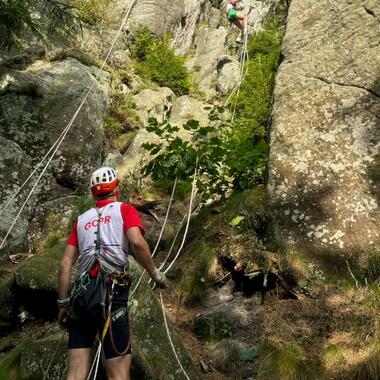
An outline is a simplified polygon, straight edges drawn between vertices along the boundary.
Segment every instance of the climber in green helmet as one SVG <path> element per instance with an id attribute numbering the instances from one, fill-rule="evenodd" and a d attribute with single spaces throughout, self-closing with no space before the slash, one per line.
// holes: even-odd
<path id="1" fill-rule="evenodd" d="M 243 8 L 242 4 L 240 4 L 241 0 L 232 0 L 227 3 L 226 8 L 227 18 L 229 22 L 234 24 L 235 25 L 241 30 L 242 34 L 246 33 L 247 29 L 247 16 L 242 12 L 241 11 Z M 241 40 L 240 35 L 235 42 L 241 42 Z"/>

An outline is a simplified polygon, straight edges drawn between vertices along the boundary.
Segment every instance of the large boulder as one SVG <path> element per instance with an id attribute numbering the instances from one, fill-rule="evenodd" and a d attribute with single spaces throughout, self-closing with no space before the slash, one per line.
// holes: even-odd
<path id="1" fill-rule="evenodd" d="M 234 89 L 238 83 L 240 74 L 240 66 L 239 61 L 235 58 L 226 55 L 219 58 L 217 62 L 217 80 L 216 87 L 219 94 L 225 95 Z"/>
<path id="2" fill-rule="evenodd" d="M 199 100 L 186 95 L 185 95 L 178 98 L 173 105 L 170 118 L 170 123 L 177 126 L 181 126 L 191 119 L 199 121 L 202 126 L 207 125 L 208 121 L 208 110 L 205 109 L 208 105 Z"/>
<path id="3" fill-rule="evenodd" d="M 144 24 L 148 26 L 152 32 L 158 36 L 161 36 L 169 32 L 173 32 L 175 27 L 186 14 L 185 0 L 165 0 L 159 1 L 141 0 L 136 2 L 131 12 L 130 21 L 131 25 Z"/>
<path id="4" fill-rule="evenodd" d="M 49 63 L 37 62 L 23 71 L 9 70 L 1 73 L 0 82 L 0 137 L 2 142 L 0 150 L 0 166 L 13 167 L 11 176 L 2 170 L 0 190 L 0 209 L 14 191 L 18 190 L 23 181 L 29 176 L 32 166 L 36 166 L 59 137 L 77 110 L 89 89 L 91 89 L 85 102 L 75 121 L 47 171 L 36 188 L 25 212 L 17 223 L 5 248 L 7 252 L 26 250 L 26 234 L 30 218 L 37 202 L 41 202 L 72 194 L 73 190 L 86 188 L 88 175 L 97 166 L 101 164 L 104 152 L 104 134 L 102 124 L 107 111 L 107 78 L 104 73 L 97 69 L 88 67 L 69 57 L 63 61 Z M 19 209 L 13 204 L 1 218 L 3 226 L 9 226 L 9 222 Z M 16 206 L 24 201 L 27 193 L 22 193 L 18 199 Z M 31 179 L 36 181 L 39 172 Z"/>
<path id="5" fill-rule="evenodd" d="M 94 70 L 80 63 L 74 59 L 70 58 L 60 62 L 34 64 L 25 71 L 11 71 L 3 74 L 0 87 L 2 98 L 0 105 L 0 135 L 17 143 L 34 162 L 38 162 L 58 138 L 77 110 L 90 87 L 91 89 L 86 101 L 65 140 L 57 152 L 57 157 L 53 162 L 51 173 L 59 184 L 69 188 L 76 188 L 81 186 L 91 170 L 101 162 L 103 151 L 103 141 L 104 137 L 102 123 L 107 110 L 107 93 L 105 87 L 99 85 L 94 76 Z M 51 190 L 53 184 L 44 184 Z M 56 198 L 56 192 L 50 196 Z"/>
<path id="6" fill-rule="evenodd" d="M 273 207 L 273 227 L 276 240 L 286 249 L 295 249 L 311 253 L 327 260 L 331 266 L 340 266 L 338 257 L 380 251 L 379 177 L 380 105 L 380 83 L 379 74 L 380 60 L 378 51 L 380 6 L 380 2 L 356 0 L 341 2 L 302 0 L 293 0 L 289 12 L 288 24 L 283 46 L 284 59 L 277 75 L 271 128 L 268 191 Z M 335 253 L 334 260 L 329 259 L 329 253 Z"/>
<path id="7" fill-rule="evenodd" d="M 189 61 L 189 67 L 193 70 L 195 79 L 201 91 L 203 91 L 209 95 L 215 94 L 217 77 L 217 64 L 218 60 L 221 56 L 226 54 L 226 47 L 227 31 L 223 26 L 216 29 L 213 29 L 209 27 L 203 27 L 198 33 L 193 44 L 196 48 L 195 56 Z"/>
<path id="8" fill-rule="evenodd" d="M 135 105 L 136 111 L 144 127 L 148 126 L 149 118 L 154 118 L 161 122 L 163 121 L 165 117 L 168 113 L 176 97 L 173 91 L 166 87 L 162 87 L 157 90 L 146 89 L 137 94 L 133 98 Z"/>

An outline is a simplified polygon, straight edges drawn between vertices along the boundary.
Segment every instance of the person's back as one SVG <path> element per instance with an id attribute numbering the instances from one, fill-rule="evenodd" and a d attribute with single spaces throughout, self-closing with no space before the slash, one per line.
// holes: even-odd
<path id="1" fill-rule="evenodd" d="M 136 258 L 159 286 L 164 287 L 166 282 L 165 275 L 156 268 L 151 257 L 149 248 L 143 237 L 144 230 L 137 211 L 131 206 L 117 201 L 118 193 L 116 189 L 120 181 L 112 168 L 100 168 L 91 175 L 91 190 L 97 204 L 78 217 L 67 243 L 59 271 L 59 297 L 58 304 L 60 308 L 58 321 L 61 328 L 67 328 L 69 333 L 68 373 L 67 380 L 86 380 L 90 368 L 91 350 L 98 333 L 106 360 L 106 366 L 108 377 L 114 380 L 130 380 L 131 346 L 127 307 L 129 286 L 131 282 L 128 265 L 129 246 L 133 249 Z M 78 268 L 78 275 L 69 295 L 71 272 L 74 263 Z"/>

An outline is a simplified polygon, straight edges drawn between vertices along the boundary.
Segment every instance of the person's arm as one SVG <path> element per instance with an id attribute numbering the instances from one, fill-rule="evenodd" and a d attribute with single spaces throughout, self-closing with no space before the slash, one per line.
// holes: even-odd
<path id="1" fill-rule="evenodd" d="M 59 271 L 58 282 L 58 293 L 59 301 L 64 302 L 60 309 L 58 317 L 58 322 L 61 328 L 64 328 L 64 319 L 68 313 L 68 308 L 65 304 L 65 302 L 68 298 L 70 288 L 71 280 L 71 274 L 72 268 L 78 257 L 79 253 L 78 248 L 72 245 L 67 244 L 62 258 Z"/>
<path id="2" fill-rule="evenodd" d="M 139 227 L 130 227 L 127 232 L 127 236 L 130 243 L 134 252 L 136 258 L 140 265 L 147 271 L 154 281 L 158 283 L 161 287 L 165 287 L 167 281 L 165 275 L 157 269 L 154 263 L 151 255 L 149 246 L 142 235 L 141 231 Z"/>

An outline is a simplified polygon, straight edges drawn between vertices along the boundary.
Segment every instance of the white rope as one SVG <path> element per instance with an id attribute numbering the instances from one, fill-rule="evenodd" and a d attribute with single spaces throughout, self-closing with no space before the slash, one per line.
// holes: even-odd
<path id="1" fill-rule="evenodd" d="M 198 157 L 197 155 L 195 168 L 193 178 L 191 194 L 189 205 L 188 213 L 187 217 L 187 221 L 185 230 L 181 245 L 175 257 L 168 267 L 164 271 L 165 275 L 168 272 L 179 256 L 179 255 L 182 250 L 186 240 L 187 235 L 191 217 L 192 211 L 193 202 L 195 197 L 196 189 L 197 176 L 198 164 Z"/>
<path id="2" fill-rule="evenodd" d="M 168 260 L 176 242 L 183 225 L 183 224 L 187 217 L 187 213 L 185 213 L 179 227 L 173 240 L 167 255 L 165 259 L 161 265 L 160 264 L 159 270 L 161 271 L 164 266 L 165 266 Z"/>
<path id="3" fill-rule="evenodd" d="M 94 379 L 96 379 L 98 365 L 101 352 L 102 344 L 100 340 L 99 339 L 99 343 L 97 351 L 92 364 L 91 367 L 91 368 L 87 377 L 86 380 L 90 380 L 91 376 L 96 363 L 96 371 L 94 374 Z"/>
<path id="4" fill-rule="evenodd" d="M 178 356 L 173 343 L 168 325 L 166 317 L 165 311 L 162 294 L 160 290 L 160 298 L 162 309 L 163 317 L 166 331 L 172 350 L 177 361 L 181 369 L 187 380 L 191 380 L 190 379 L 185 370 Z"/>
<path id="5" fill-rule="evenodd" d="M 156 253 L 163 234 L 165 228 L 167 223 L 168 218 L 174 197 L 175 192 L 177 184 L 177 176 L 176 178 L 173 187 L 171 195 L 165 217 L 159 236 L 152 254 L 152 257 L 154 257 Z M 132 291 L 130 295 L 130 298 L 134 297 L 133 296 L 140 284 L 146 271 L 147 270 L 143 270 L 137 283 L 135 287 Z"/>
<path id="6" fill-rule="evenodd" d="M 67 134 L 71 128 L 73 124 L 95 85 L 96 82 L 94 81 L 88 90 L 77 110 L 59 137 L 42 160 L 40 162 L 32 173 L 28 178 L 27 182 L 38 169 L 41 165 L 43 161 L 47 158 L 51 151 L 52 151 L 51 155 L 44 168 L 34 184 L 25 201 L 21 207 L 9 229 L 6 234 L 0 246 L 0 250 L 4 245 L 16 222 L 24 209 L 28 201 L 32 195 L 43 175 L 46 171 L 59 148 L 63 142 Z M 128 19 L 132 9 L 137 1 L 138 0 L 134 0 L 131 4 L 113 40 L 106 56 L 100 68 L 99 73 L 102 71 L 111 55 L 117 41 Z M 16 193 L 11 200 L 7 202 L 6 207 L 2 209 L 0 215 L 4 212 L 5 208 L 8 207 L 9 203 L 15 198 L 22 188 L 27 183 L 25 182 L 22 186 Z M 125 3 L 124 10 L 127 5 L 127 3 Z M 97 80 L 98 78 L 96 75 L 95 77 Z M 54 151 L 52 150 L 55 145 Z"/>

